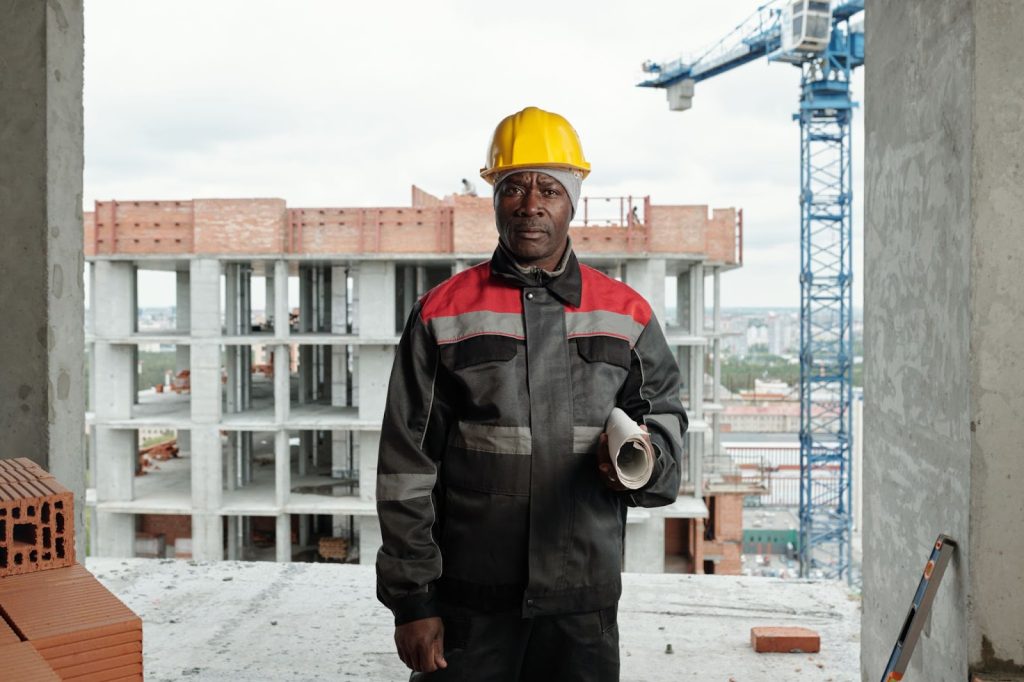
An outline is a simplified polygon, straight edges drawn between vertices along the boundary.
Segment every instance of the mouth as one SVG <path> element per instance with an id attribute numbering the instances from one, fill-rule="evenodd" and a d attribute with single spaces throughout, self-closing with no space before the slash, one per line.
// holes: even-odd
<path id="1" fill-rule="evenodd" d="M 528 224 L 512 225 L 512 230 L 515 235 L 519 237 L 533 239 L 546 236 L 549 232 L 546 226 L 535 224 Z"/>

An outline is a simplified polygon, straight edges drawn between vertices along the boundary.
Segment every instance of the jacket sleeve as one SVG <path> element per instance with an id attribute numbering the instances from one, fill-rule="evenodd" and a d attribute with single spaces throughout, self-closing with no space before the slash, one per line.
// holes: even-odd
<path id="1" fill-rule="evenodd" d="M 680 375 L 677 363 L 669 348 L 657 319 L 653 315 L 633 347 L 629 375 L 618 396 L 618 406 L 636 421 L 646 424 L 657 455 L 650 481 L 642 488 L 627 495 L 630 506 L 654 507 L 668 505 L 675 501 L 680 488 L 681 472 L 682 438 L 688 427 L 688 419 L 680 400 Z"/>
<path id="2" fill-rule="evenodd" d="M 410 314 L 398 347 L 389 383 L 380 441 L 376 488 L 377 510 L 381 528 L 382 542 L 376 561 L 378 599 L 393 612 L 396 625 L 438 614 L 433 585 L 441 575 L 442 560 L 437 541 L 436 487 L 440 457 L 445 443 L 449 410 L 440 388 L 442 368 L 439 361 L 439 348 L 420 315 L 421 305 L 417 303 Z"/>

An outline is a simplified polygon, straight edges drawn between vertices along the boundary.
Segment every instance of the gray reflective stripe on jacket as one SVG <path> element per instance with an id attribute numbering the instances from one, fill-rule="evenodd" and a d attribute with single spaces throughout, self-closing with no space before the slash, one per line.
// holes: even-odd
<path id="1" fill-rule="evenodd" d="M 399 623 L 438 614 L 438 598 L 483 610 L 519 608 L 524 616 L 597 610 L 618 600 L 626 504 L 655 506 L 672 503 L 679 491 L 681 440 L 688 421 L 679 400 L 679 372 L 659 325 L 646 303 L 627 287 L 580 265 L 571 253 L 563 274 L 546 282 L 512 266 L 500 249 L 490 263 L 462 272 L 425 295 L 413 308 L 399 346 L 389 386 L 379 454 L 377 491 L 382 543 L 377 562 L 378 594 Z M 650 484 L 628 495 L 609 490 L 597 474 L 595 453 L 605 419 L 616 405 L 648 426 L 658 454 Z"/>

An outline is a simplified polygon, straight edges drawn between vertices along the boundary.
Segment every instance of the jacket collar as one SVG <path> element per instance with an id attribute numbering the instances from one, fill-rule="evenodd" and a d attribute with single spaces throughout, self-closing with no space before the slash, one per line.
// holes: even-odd
<path id="1" fill-rule="evenodd" d="M 500 242 L 494 253 L 490 264 L 492 275 L 521 287 L 545 287 L 558 299 L 574 308 L 579 307 L 581 300 L 582 279 L 579 264 L 572 247 L 570 239 L 558 268 L 553 273 L 536 267 L 522 267 L 517 263 L 512 255 Z"/>

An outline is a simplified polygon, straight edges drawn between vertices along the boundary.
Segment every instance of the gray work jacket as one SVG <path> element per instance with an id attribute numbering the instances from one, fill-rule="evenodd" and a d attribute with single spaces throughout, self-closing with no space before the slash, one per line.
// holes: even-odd
<path id="1" fill-rule="evenodd" d="M 378 461 L 377 504 L 383 541 L 377 557 L 378 597 L 395 615 L 396 624 L 439 614 L 439 600 L 488 612 L 520 610 L 523 616 L 591 611 L 613 606 L 621 592 L 621 565 L 627 505 L 652 507 L 673 503 L 680 487 L 681 441 L 689 421 L 679 400 L 679 370 L 647 301 L 627 286 L 579 263 L 571 252 L 558 275 L 520 269 L 500 247 L 490 261 L 461 272 L 424 295 L 414 306 L 399 344 L 389 385 Z M 648 428 L 657 453 L 652 481 L 640 491 L 617 492 L 608 488 L 598 474 L 595 452 L 606 419 L 616 405 Z"/>

